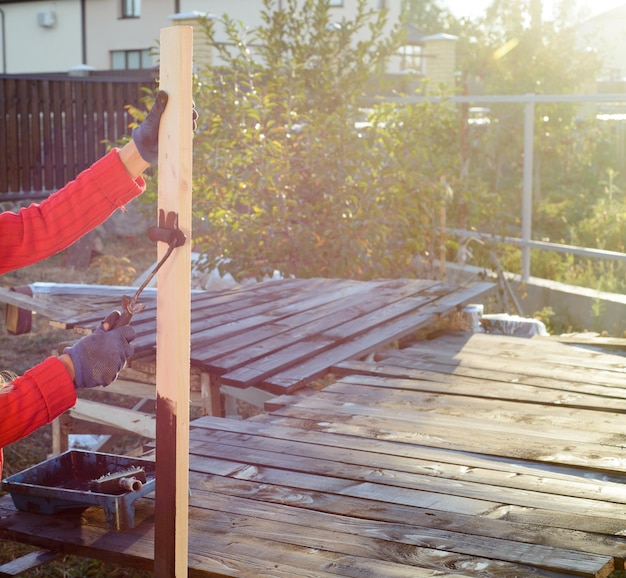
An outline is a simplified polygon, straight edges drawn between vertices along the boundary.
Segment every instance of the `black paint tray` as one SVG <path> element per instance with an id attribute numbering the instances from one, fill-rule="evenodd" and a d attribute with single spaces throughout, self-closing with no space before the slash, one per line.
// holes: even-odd
<path id="1" fill-rule="evenodd" d="M 11 494 L 15 507 L 22 511 L 44 514 L 54 514 L 74 510 L 81 511 L 92 506 L 99 506 L 103 508 L 110 530 L 119 531 L 134 527 L 134 502 L 139 498 L 155 490 L 155 463 L 151 460 L 80 450 L 70 450 L 7 478 L 2 481 L 2 490 Z M 140 466 L 145 472 L 145 481 L 140 489 L 132 491 L 120 490 L 114 493 L 105 493 L 93 491 L 94 481 L 105 476 Z"/>

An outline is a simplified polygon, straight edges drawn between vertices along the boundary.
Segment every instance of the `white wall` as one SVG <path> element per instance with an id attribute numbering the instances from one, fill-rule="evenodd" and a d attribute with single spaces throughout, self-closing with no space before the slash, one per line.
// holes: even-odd
<path id="1" fill-rule="evenodd" d="M 172 14 L 174 5 L 173 0 L 142 0 L 141 18 L 127 18 L 123 19 L 119 17 L 121 0 L 87 0 L 87 64 L 99 70 L 111 69 L 110 52 L 114 50 L 143 50 L 157 47 L 161 28 L 171 26 L 172 22 L 167 17 Z"/>
<path id="2" fill-rule="evenodd" d="M 3 63 L 7 63 L 5 73 L 31 73 L 64 71 L 70 67 L 81 63 L 80 16 L 78 0 L 51 1 L 12 3 L 0 5 L 4 18 L 4 25 L 0 31 L 0 35 L 4 33 L 0 48 L 6 46 L 6 53 L 0 61 L 0 71 Z M 54 25 L 49 28 L 38 25 L 37 16 L 40 12 L 54 15 Z"/>
<path id="3" fill-rule="evenodd" d="M 261 10 L 263 6 L 263 0 L 181 0 L 181 12 L 200 11 L 214 14 L 221 17 L 226 14 L 232 19 L 241 21 L 249 27 L 261 25 Z M 331 8 L 331 14 L 336 14 L 337 21 L 344 18 L 353 19 L 356 14 L 357 6 L 357 0 L 343 0 L 343 7 Z M 397 22 L 400 14 L 401 0 L 388 0 L 389 10 L 389 21 Z M 370 0 L 370 4 L 374 8 L 378 6 L 378 0 Z M 287 2 L 283 0 L 282 7 L 286 8 Z M 280 0 L 275 0 L 277 7 Z"/>
<path id="4" fill-rule="evenodd" d="M 251 27 L 257 26 L 261 23 L 260 12 L 262 5 L 261 0 L 238 0 L 234 1 L 222 0 L 181 0 L 180 4 L 182 13 L 194 11 L 213 14 L 221 18 L 226 14 L 232 19 L 242 21 L 246 26 Z"/>

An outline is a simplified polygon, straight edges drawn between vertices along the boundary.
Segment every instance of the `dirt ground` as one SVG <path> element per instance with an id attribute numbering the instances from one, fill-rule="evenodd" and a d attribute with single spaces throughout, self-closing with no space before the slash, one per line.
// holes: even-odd
<path id="1" fill-rule="evenodd" d="M 88 268 L 79 270 L 70 266 L 73 256 L 70 251 L 65 251 L 45 261 L 25 268 L 0 275 L 0 286 L 7 288 L 37 282 L 78 283 L 129 284 L 140 274 L 153 265 L 156 259 L 156 246 L 146 238 L 108 238 L 99 245 L 100 252 L 94 253 L 92 261 Z M 69 331 L 52 328 L 47 319 L 37 315 L 33 316 L 31 333 L 21 335 L 13 335 L 6 332 L 4 307 L 0 311 L 0 369 L 7 369 L 19 374 L 40 362 L 61 344 L 75 338 Z M 27 578 L 36 576 L 73 577 L 143 578 L 152 575 L 90 560 L 68 556 L 24 574 Z M 51 426 L 45 426 L 24 439 L 4 448 L 4 460 L 3 477 L 7 477 L 48 458 L 52 450 Z M 4 563 L 31 549 L 13 543 L 0 541 L 0 563 Z M 86 392 L 86 397 L 98 397 L 98 392 Z"/>

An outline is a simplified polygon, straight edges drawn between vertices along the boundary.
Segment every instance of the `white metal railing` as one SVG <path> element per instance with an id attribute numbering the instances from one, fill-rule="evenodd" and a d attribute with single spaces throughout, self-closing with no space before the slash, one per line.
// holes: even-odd
<path id="1" fill-rule="evenodd" d="M 626 102 L 626 94 L 599 94 L 553 95 L 525 94 L 527 95 L 483 95 L 453 96 L 444 100 L 455 103 L 483 104 L 496 103 L 524 103 L 523 185 L 522 190 L 522 198 L 521 239 L 505 238 L 510 243 L 518 244 L 522 251 L 522 281 L 527 282 L 530 277 L 530 252 L 532 248 L 573 254 L 595 258 L 609 259 L 626 261 L 626 255 L 622 253 L 550 243 L 536 241 L 532 241 L 532 223 L 534 146 L 534 132 L 535 104 L 540 103 L 575 103 Z M 443 101 L 442 97 L 415 96 L 384 99 L 389 102 L 407 103 L 428 101 L 437 102 Z"/>
<path id="2" fill-rule="evenodd" d="M 502 236 L 459 229 L 448 229 L 447 232 L 453 234 L 459 238 L 466 239 L 472 238 L 504 243 L 530 249 L 537 249 L 557 252 L 592 258 L 626 262 L 626 253 L 582 247 L 564 244 L 560 244 L 541 241 L 525 241 L 522 239 L 506 236 Z"/>

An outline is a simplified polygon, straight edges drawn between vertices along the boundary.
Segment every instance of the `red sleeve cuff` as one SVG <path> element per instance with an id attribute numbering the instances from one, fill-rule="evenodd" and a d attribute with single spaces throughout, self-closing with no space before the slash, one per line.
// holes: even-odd
<path id="1" fill-rule="evenodd" d="M 145 190 L 146 186 L 145 180 L 140 175 L 136 180 L 132 180 L 130 176 L 119 157 L 119 149 L 112 149 L 103 157 L 94 163 L 88 170 L 92 181 L 98 187 L 99 191 L 103 198 L 107 198 L 117 208 L 121 207 L 129 202 L 140 194 Z"/>
<path id="2" fill-rule="evenodd" d="M 38 387 L 47 407 L 48 415 L 48 422 L 50 422 L 70 408 L 74 406 L 76 402 L 76 390 L 73 382 L 64 364 L 56 357 L 50 357 L 26 372 L 23 377 L 32 379 Z"/>

